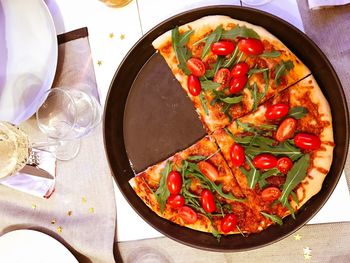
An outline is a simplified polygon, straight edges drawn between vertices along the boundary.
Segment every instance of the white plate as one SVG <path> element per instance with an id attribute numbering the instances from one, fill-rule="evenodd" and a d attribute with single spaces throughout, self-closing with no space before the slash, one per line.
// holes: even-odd
<path id="1" fill-rule="evenodd" d="M 20 263 L 24 262 L 29 263 L 48 263 L 46 262 L 55 263 L 78 263 L 75 257 L 59 242 L 46 234 L 32 230 L 17 230 L 7 233 L 0 237 L 0 262 L 7 263 Z"/>
<path id="2" fill-rule="evenodd" d="M 40 99 L 47 90 L 51 88 L 57 65 L 57 56 L 58 52 L 57 39 L 54 24 L 51 16 L 45 4 L 42 0 L 2 0 L 0 3 L 0 120 L 5 120 L 17 124 L 22 122 L 32 116 L 41 102 Z"/>

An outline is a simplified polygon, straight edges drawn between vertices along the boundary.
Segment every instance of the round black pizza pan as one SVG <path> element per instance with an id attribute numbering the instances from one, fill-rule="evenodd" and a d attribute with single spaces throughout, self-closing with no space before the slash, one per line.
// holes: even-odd
<path id="1" fill-rule="evenodd" d="M 270 14 L 253 9 L 233 6 L 211 6 L 188 11 L 175 16 L 161 23 L 147 33 L 137 42 L 124 59 L 116 72 L 111 84 L 105 107 L 104 120 L 104 140 L 107 157 L 114 177 L 121 191 L 129 203 L 140 216 L 153 227 L 165 235 L 179 242 L 194 247 L 214 251 L 243 251 L 267 245 L 277 241 L 289 235 L 298 229 L 311 219 L 325 203 L 333 191 L 339 179 L 345 163 L 349 142 L 349 118 L 345 96 L 338 78 L 329 61 L 313 41 L 292 25 Z M 179 226 L 161 218 L 151 211 L 134 192 L 128 183 L 130 178 L 147 167 L 165 159 L 180 150 L 184 149 L 203 137 L 205 133 L 190 101 L 181 89 L 179 84 L 174 78 L 164 60 L 156 53 L 151 44 L 153 40 L 165 32 L 175 27 L 208 15 L 226 15 L 239 20 L 243 20 L 264 27 L 282 41 L 309 67 L 330 104 L 333 118 L 334 136 L 336 145 L 331 169 L 324 182 L 321 191 L 302 207 L 298 213 L 295 220 L 291 217 L 285 218 L 283 226 L 273 226 L 258 234 L 253 234 L 246 237 L 239 235 L 224 236 L 219 243 L 210 233 L 203 233 Z"/>

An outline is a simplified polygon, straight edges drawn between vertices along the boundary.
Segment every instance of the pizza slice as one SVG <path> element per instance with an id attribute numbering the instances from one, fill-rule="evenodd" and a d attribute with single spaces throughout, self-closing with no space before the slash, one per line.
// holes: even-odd
<path id="1" fill-rule="evenodd" d="M 205 127 L 210 133 L 231 123 L 235 119 L 257 109 L 259 105 L 282 90 L 310 74 L 309 69 L 278 39 L 263 28 L 258 26 L 224 16 L 208 16 L 176 28 L 163 34 L 153 41 L 153 45 L 165 59 L 168 65 L 186 93 L 192 101 L 199 116 Z"/>
<path id="2" fill-rule="evenodd" d="M 220 153 L 213 137 L 207 136 L 202 139 L 190 147 L 159 163 L 149 168 L 132 178 L 129 182 L 136 193 L 152 211 L 160 216 L 177 224 L 201 231 L 212 233 L 216 236 L 222 234 L 249 233 L 260 232 L 263 228 L 260 224 L 261 222 L 254 217 L 254 213 L 249 206 L 246 199 L 224 159 Z"/>
<path id="3" fill-rule="evenodd" d="M 281 219 L 289 214 L 293 214 L 321 189 L 323 181 L 331 166 L 334 145 L 331 113 L 328 103 L 315 80 L 311 75 L 293 86 L 285 90 L 278 96 L 258 107 L 257 111 L 238 119 L 228 127 L 215 131 L 213 135 L 243 192 L 247 197 L 254 210 L 260 211 L 263 216 L 278 223 L 282 223 Z"/>

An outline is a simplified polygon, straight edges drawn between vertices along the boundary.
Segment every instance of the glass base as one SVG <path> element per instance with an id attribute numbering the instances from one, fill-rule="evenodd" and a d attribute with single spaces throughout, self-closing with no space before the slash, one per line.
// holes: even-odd
<path id="1" fill-rule="evenodd" d="M 80 147 L 81 141 L 78 139 L 75 140 L 64 141 L 60 141 L 56 144 L 58 145 L 51 146 L 50 145 L 49 150 L 56 158 L 57 159 L 63 161 L 67 161 L 72 159 L 76 157 L 80 151 Z"/>

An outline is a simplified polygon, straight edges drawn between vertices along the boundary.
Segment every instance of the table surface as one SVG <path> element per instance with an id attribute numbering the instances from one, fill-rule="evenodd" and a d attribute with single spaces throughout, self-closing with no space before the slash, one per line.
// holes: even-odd
<path id="1" fill-rule="evenodd" d="M 155 25 L 166 18 L 181 11 L 199 6 L 211 4 L 242 4 L 237 0 L 205 1 L 195 0 L 183 2 L 179 5 L 179 1 L 145 0 L 134 0 L 128 6 L 118 9 L 109 8 L 101 4 L 96 7 L 97 0 L 81 0 L 71 1 L 67 0 L 53 1 L 48 0 L 49 7 L 53 2 L 59 7 L 61 16 L 59 19 L 54 17 L 57 34 L 85 26 L 89 27 L 89 37 L 101 101 L 104 102 L 107 92 L 115 70 L 134 43 L 145 33 Z M 154 251 L 162 256 L 162 262 L 232 262 L 236 260 L 240 262 L 255 262 L 257 257 L 262 262 L 273 262 L 277 261 L 300 262 L 304 261 L 321 262 L 350 262 L 350 222 L 341 223 L 310 225 L 305 226 L 292 235 L 281 241 L 267 247 L 247 252 L 237 253 L 218 253 L 199 250 L 178 243 L 166 237 L 142 240 L 115 243 L 115 254 L 117 262 L 125 261 L 132 262 L 136 252 L 142 250 Z M 292 11 L 282 13 L 284 1 L 293 2 L 293 0 L 272 0 L 276 7 L 274 11 L 288 21 L 295 21 L 295 17 L 300 13 L 306 34 L 317 43 L 331 61 L 342 82 L 348 102 L 350 98 L 350 76 L 347 71 L 350 67 L 350 5 L 323 10 L 309 11 L 306 0 L 298 0 Z M 345 169 L 347 176 L 347 181 L 350 182 L 350 164 L 348 159 Z M 166 12 L 157 12 L 156 16 L 153 10 L 172 10 L 172 13 Z M 84 12 L 75 12 L 85 6 Z M 104 13 L 105 17 L 98 16 L 99 11 Z M 123 21 L 127 21 L 128 27 L 123 26 Z M 263 6 L 259 9 L 264 10 L 267 6 Z M 305 253 L 312 256 L 304 257 Z M 299 23 L 298 28 L 303 27 Z M 350 204 L 345 205 L 350 208 Z"/>

